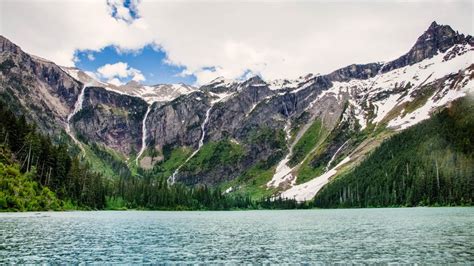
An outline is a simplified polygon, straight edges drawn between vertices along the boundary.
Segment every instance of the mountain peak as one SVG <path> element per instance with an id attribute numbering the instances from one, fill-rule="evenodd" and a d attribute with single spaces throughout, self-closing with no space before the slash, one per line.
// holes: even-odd
<path id="1" fill-rule="evenodd" d="M 129 87 L 141 87 L 143 86 L 140 82 L 133 80 L 131 80 L 124 85 L 122 86 Z"/>
<path id="2" fill-rule="evenodd" d="M 450 48 L 457 44 L 467 44 L 474 45 L 474 38 L 471 36 L 466 36 L 455 31 L 448 25 L 443 25 L 439 24 L 435 21 L 433 21 L 428 28 L 417 40 L 409 52 L 395 60 L 388 63 L 383 67 L 382 72 L 387 72 L 394 69 L 417 63 L 421 61 L 432 57 L 440 52 L 445 52 Z"/>
<path id="3" fill-rule="evenodd" d="M 249 86 L 253 86 L 265 84 L 266 86 L 266 82 L 258 75 L 255 75 L 246 80 L 243 84 Z"/>
<path id="4" fill-rule="evenodd" d="M 438 27 L 440 25 L 435 21 L 433 21 L 430 25 L 428 29 L 430 29 Z"/>

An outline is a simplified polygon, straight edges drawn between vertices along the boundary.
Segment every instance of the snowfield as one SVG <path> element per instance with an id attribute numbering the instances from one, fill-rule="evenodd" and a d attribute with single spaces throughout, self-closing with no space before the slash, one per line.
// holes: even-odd
<path id="1" fill-rule="evenodd" d="M 296 185 L 289 189 L 281 193 L 280 197 L 290 199 L 294 199 L 299 202 L 307 201 L 312 199 L 321 188 L 329 182 L 330 178 L 336 174 L 339 167 L 345 164 L 350 161 L 350 157 L 347 157 L 341 161 L 338 165 L 321 175 L 309 181 L 302 184 Z"/>
<path id="2" fill-rule="evenodd" d="M 350 93 L 349 105 L 353 107 L 354 117 L 360 125 L 362 130 L 367 127 L 368 122 L 379 124 L 383 121 L 387 122 L 387 126 L 395 130 L 403 130 L 429 118 L 433 111 L 448 104 L 454 100 L 474 92 L 474 81 L 470 78 L 474 71 L 473 65 L 474 51 L 470 45 L 455 45 L 447 51 L 415 64 L 383 73 L 379 73 L 374 77 L 364 80 L 353 79 L 347 82 L 333 82 L 333 86 L 319 95 L 307 108 L 312 108 L 321 98 L 333 96 L 339 99 L 342 92 L 346 91 Z M 297 176 L 293 176 L 292 171 L 287 165 L 291 153 L 278 164 L 274 177 L 266 186 L 272 186 L 291 179 L 290 187 L 279 195 L 284 198 L 293 198 L 300 202 L 312 199 L 322 187 L 328 183 L 331 177 L 335 176 L 339 167 L 350 161 L 348 156 L 335 167 L 329 170 L 330 163 L 324 174 L 300 185 L 294 185 Z M 449 75 L 458 73 L 463 74 L 462 80 L 447 80 L 442 88 L 434 92 L 432 96 L 421 106 L 409 113 L 404 110 L 396 117 L 388 121 L 385 121 L 388 114 L 396 107 L 413 100 L 411 95 L 421 87 Z M 372 103 L 374 112 L 370 122 L 367 111 L 368 103 Z M 337 150 L 330 160 L 334 160 L 338 152 Z M 455 49 L 461 51 L 456 54 L 451 52 Z M 399 87 L 399 92 L 393 93 Z M 297 87 L 294 91 L 301 89 Z"/>

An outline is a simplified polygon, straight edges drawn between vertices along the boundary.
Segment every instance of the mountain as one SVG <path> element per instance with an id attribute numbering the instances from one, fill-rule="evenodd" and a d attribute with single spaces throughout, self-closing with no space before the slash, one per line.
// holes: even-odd
<path id="1" fill-rule="evenodd" d="M 258 76 L 243 80 L 229 80 L 218 78 L 199 88 L 181 84 L 166 84 L 147 86 L 134 82 L 119 86 L 103 83 L 84 71 L 58 66 L 51 62 L 26 53 L 4 37 L 0 37 L 0 97 L 18 115 L 22 114 L 30 121 L 35 122 L 43 133 L 51 135 L 58 141 L 68 139 L 76 144 L 75 152 L 81 154 L 99 171 L 113 179 L 121 178 L 124 166 L 130 174 L 145 171 L 171 183 L 180 183 L 190 186 L 201 184 L 222 188 L 227 193 L 249 195 L 253 198 L 280 196 L 300 201 L 311 200 L 330 180 L 337 180 L 358 169 L 382 143 L 427 119 L 459 98 L 465 97 L 474 92 L 473 38 L 456 32 L 450 27 L 433 22 L 407 53 L 387 63 L 352 64 L 328 74 L 306 74 L 295 80 L 264 80 Z"/>

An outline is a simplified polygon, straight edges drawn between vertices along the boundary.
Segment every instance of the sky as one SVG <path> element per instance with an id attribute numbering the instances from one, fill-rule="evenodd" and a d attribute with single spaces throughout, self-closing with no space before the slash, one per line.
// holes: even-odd
<path id="1" fill-rule="evenodd" d="M 219 76 L 231 79 L 241 79 L 251 75 L 258 75 L 267 80 L 286 78 L 291 79 L 310 73 L 324 74 L 353 63 L 366 63 L 392 60 L 407 52 L 417 39 L 433 21 L 451 26 L 462 33 L 473 35 L 473 1 L 433 0 L 376 1 L 334 0 L 296 1 L 202 0 L 0 0 L 0 34 L 17 44 L 25 51 L 64 66 L 75 66 L 91 73 L 101 80 L 120 85 L 132 80 L 148 84 L 169 83 L 204 84 Z"/>

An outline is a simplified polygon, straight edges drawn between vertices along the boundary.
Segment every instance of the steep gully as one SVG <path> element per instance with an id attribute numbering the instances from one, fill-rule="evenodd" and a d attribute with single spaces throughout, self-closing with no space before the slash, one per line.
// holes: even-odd
<path id="1" fill-rule="evenodd" d="M 201 128 L 202 134 L 198 144 L 198 148 L 178 167 L 168 179 L 168 183 L 173 184 L 175 183 L 176 176 L 179 172 L 179 171 L 183 166 L 185 164 L 192 158 L 197 154 L 202 147 L 204 143 L 204 139 L 206 134 L 206 126 L 209 120 L 210 113 L 214 105 L 213 103 L 208 110 L 206 112 L 205 118 L 202 124 L 201 123 Z"/>
<path id="2" fill-rule="evenodd" d="M 145 151 L 147 147 L 146 144 L 147 133 L 146 122 L 148 116 L 152 108 L 153 104 L 153 103 L 149 105 L 143 119 L 142 124 L 142 143 L 141 148 L 136 158 L 136 163 L 139 167 L 139 159 Z"/>
<path id="3" fill-rule="evenodd" d="M 70 123 L 72 119 L 78 112 L 82 110 L 83 107 L 84 95 L 87 88 L 90 84 L 85 84 L 82 89 L 74 105 L 74 108 L 72 112 L 68 115 L 67 119 L 66 128 L 66 132 L 72 139 L 80 148 L 82 152 L 83 155 L 85 155 L 85 148 L 84 148 L 82 143 L 78 140 L 73 132 L 72 132 Z"/>

